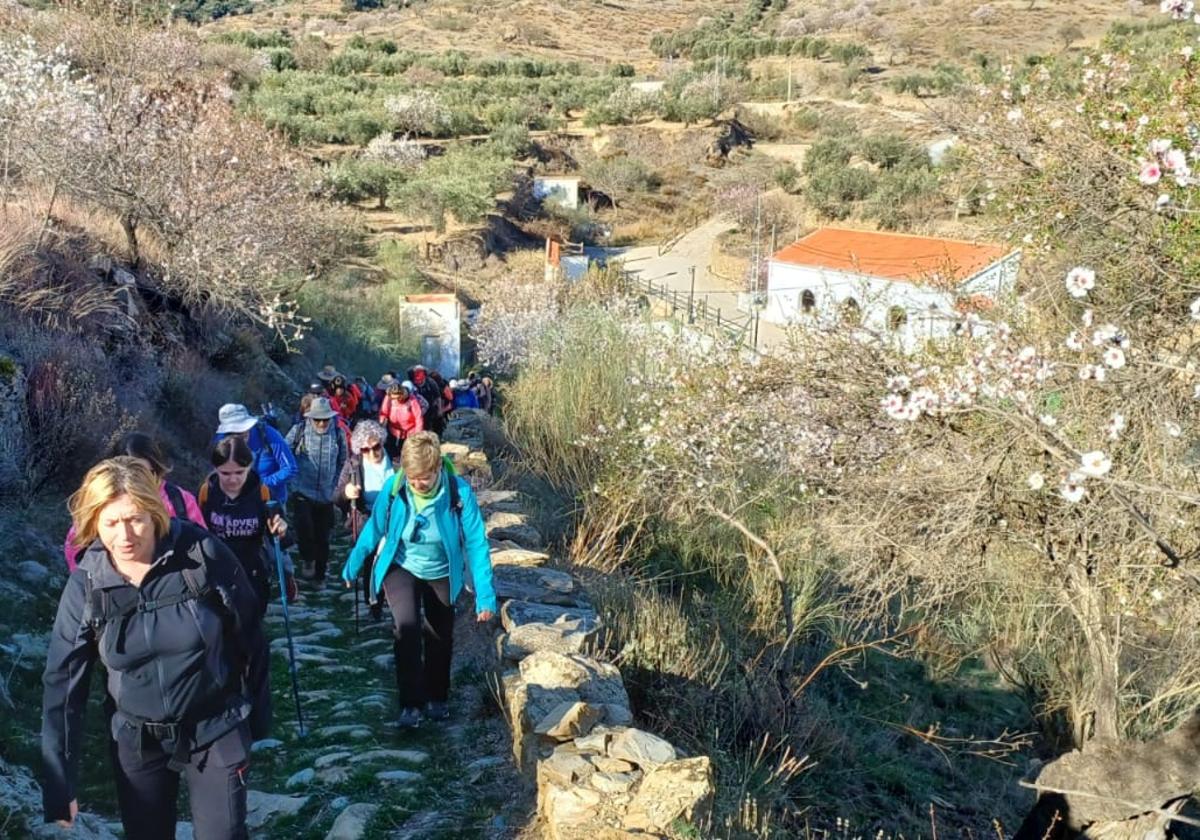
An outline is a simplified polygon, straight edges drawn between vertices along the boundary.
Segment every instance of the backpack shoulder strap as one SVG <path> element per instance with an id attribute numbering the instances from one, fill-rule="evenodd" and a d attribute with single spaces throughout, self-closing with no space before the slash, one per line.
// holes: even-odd
<path id="1" fill-rule="evenodd" d="M 455 514 L 461 519 L 463 507 L 457 480 L 455 475 L 447 469 L 444 474 L 448 483 L 448 494 L 451 507 Z"/>
<path id="2" fill-rule="evenodd" d="M 197 496 L 197 501 L 202 509 L 207 502 L 209 493 L 209 481 L 207 478 L 198 489 Z"/>
<path id="3" fill-rule="evenodd" d="M 271 501 L 270 489 L 264 484 L 260 482 L 259 487 L 260 500 L 265 503 Z"/>
<path id="4" fill-rule="evenodd" d="M 181 519 L 187 519 L 187 510 L 185 500 L 181 490 L 178 486 L 170 482 L 164 482 L 164 489 L 173 509 L 173 517 Z"/>

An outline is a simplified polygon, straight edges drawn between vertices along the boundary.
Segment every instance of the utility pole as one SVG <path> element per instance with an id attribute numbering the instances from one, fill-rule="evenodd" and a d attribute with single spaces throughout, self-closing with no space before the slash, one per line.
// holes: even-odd
<path id="1" fill-rule="evenodd" d="M 695 280 L 696 270 L 695 266 L 689 267 L 690 279 L 690 286 L 688 300 L 688 324 L 694 324 L 694 308 Z"/>

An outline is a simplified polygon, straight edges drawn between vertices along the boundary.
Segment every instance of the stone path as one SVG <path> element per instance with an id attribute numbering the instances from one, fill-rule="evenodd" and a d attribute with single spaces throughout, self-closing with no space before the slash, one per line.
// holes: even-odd
<path id="1" fill-rule="evenodd" d="M 289 611 L 307 734 L 300 738 L 287 668 L 288 654 L 281 605 L 272 604 L 267 616 L 272 652 L 272 673 L 275 714 L 274 738 L 256 743 L 251 775 L 250 824 L 253 836 L 267 838 L 297 837 L 354 840 L 361 838 L 504 838 L 521 832 L 532 807 L 532 786 L 518 775 L 510 760 L 506 721 L 488 679 L 494 665 L 492 629 L 476 624 L 469 596 L 460 601 L 456 626 L 450 721 L 443 723 L 424 722 L 418 730 L 397 730 L 388 726 L 398 712 L 391 646 L 391 626 L 385 609 L 383 620 L 374 621 L 364 604 L 359 606 L 359 631 L 355 633 L 354 592 L 331 584 L 321 589 L 302 586 L 301 597 Z M 513 494 L 482 492 L 483 511 L 497 537 L 498 554 L 520 559 L 529 552 L 509 540 L 536 547 L 541 538 L 511 512 Z M 474 447 L 459 443 L 445 446 L 461 473 L 481 490 L 492 482 L 488 460 Z M 333 567 L 338 570 L 351 545 L 348 533 L 335 537 Z"/>

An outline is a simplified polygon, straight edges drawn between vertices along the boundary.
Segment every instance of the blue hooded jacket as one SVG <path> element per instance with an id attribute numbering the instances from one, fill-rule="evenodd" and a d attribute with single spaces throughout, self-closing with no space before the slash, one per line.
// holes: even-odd
<path id="1" fill-rule="evenodd" d="M 439 531 L 443 535 L 450 568 L 450 592 L 451 604 L 456 601 L 464 585 L 468 564 L 474 587 L 476 613 L 497 611 L 497 601 L 494 589 L 489 544 L 481 512 L 476 497 L 469 484 L 461 478 L 444 471 L 443 478 L 457 482 L 458 493 L 461 504 L 462 540 L 458 539 L 459 525 L 450 504 L 449 493 L 442 491 L 432 504 Z M 409 494 L 394 492 L 398 482 L 406 482 L 404 473 L 398 473 L 387 480 L 380 492 L 372 511 L 342 571 L 342 578 L 349 583 L 357 577 L 365 561 L 376 548 L 386 533 L 387 539 L 380 557 L 376 558 L 369 584 L 371 594 L 376 594 L 381 590 L 383 580 L 393 563 L 401 564 L 404 556 L 398 553 L 407 538 L 411 537 L 414 519 L 410 514 Z"/>
<path id="2" fill-rule="evenodd" d="M 286 503 L 288 482 L 297 474 L 298 467 L 295 457 L 281 434 L 272 426 L 260 422 L 251 428 L 247 437 L 247 443 L 255 458 L 254 469 L 263 483 L 270 490 L 272 499 L 281 503 Z M 218 433 L 213 440 L 213 445 L 229 435 Z"/>

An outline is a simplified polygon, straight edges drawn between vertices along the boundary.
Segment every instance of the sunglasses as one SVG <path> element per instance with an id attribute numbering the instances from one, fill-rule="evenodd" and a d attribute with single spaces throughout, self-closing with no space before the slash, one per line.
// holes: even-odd
<path id="1" fill-rule="evenodd" d="M 382 444 L 378 442 L 374 444 L 369 446 L 363 446 L 361 451 L 366 452 L 376 452 L 382 450 Z"/>
<path id="2" fill-rule="evenodd" d="M 321 419 L 313 418 L 312 422 L 315 424 L 325 425 L 331 423 L 331 418 L 325 418 Z"/>

